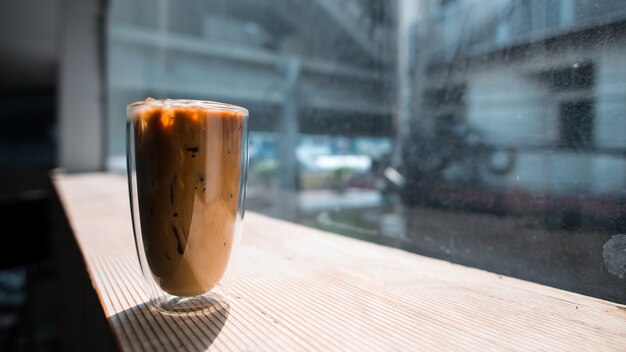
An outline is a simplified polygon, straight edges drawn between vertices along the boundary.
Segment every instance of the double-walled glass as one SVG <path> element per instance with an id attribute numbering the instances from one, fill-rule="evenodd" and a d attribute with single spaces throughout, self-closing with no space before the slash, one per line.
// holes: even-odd
<path id="1" fill-rule="evenodd" d="M 247 165 L 248 111 L 240 107 L 214 102 L 191 100 L 148 100 L 127 105 L 127 152 L 128 174 L 131 208 L 137 251 L 149 298 L 152 304 L 162 312 L 179 313 L 193 312 L 224 303 L 226 297 L 222 281 L 240 239 L 243 218 Z"/>

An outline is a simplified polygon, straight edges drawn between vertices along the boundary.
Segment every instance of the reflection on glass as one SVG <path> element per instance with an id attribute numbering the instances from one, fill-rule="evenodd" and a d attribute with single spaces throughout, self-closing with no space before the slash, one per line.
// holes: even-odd
<path id="1" fill-rule="evenodd" d="M 249 209 L 350 236 L 622 302 L 626 302 L 620 270 L 626 262 L 616 249 L 626 245 L 619 234 L 626 231 L 626 38 L 626 5 L 621 1 L 543 1 L 401 0 L 295 1 L 211 0 L 160 1 L 158 7 L 148 0 L 112 1 L 108 30 L 110 165 L 114 169 L 123 153 L 123 108 L 128 101 L 165 96 L 218 100 L 251 107 Z"/>

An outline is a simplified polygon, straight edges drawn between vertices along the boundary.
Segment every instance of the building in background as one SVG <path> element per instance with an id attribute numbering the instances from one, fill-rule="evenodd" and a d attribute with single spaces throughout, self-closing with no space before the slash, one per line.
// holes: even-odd
<path id="1" fill-rule="evenodd" d="M 622 204 L 626 197 L 626 67 L 623 63 L 626 59 L 626 8 L 621 0 L 608 0 L 600 3 L 580 0 L 529 1 L 502 0 L 495 2 L 455 0 L 451 1 L 430 1 L 429 11 L 412 24 L 413 58 L 411 69 L 412 79 L 411 134 L 404 140 L 402 165 L 409 180 L 405 199 L 410 203 L 430 202 L 449 207 L 465 207 L 500 212 L 530 214 L 558 211 L 576 225 L 584 215 L 613 221 L 625 216 Z"/>

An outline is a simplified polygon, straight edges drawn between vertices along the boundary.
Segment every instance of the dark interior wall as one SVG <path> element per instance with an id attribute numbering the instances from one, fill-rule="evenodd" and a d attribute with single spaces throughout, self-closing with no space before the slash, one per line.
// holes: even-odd
<path id="1" fill-rule="evenodd" d="M 4 0 L 0 12 L 0 102 L 3 112 L 0 116 L 0 122 L 3 127 L 0 131 L 0 169 L 30 168 L 47 169 L 56 166 L 56 143 L 57 127 L 56 110 L 57 76 L 59 57 L 61 0 Z"/>
<path id="2" fill-rule="evenodd" d="M 47 216 L 47 200 L 50 194 L 50 183 L 46 172 L 56 166 L 57 121 L 56 117 L 60 26 L 61 0 L 3 0 L 0 12 L 0 124 L 0 177 L 4 185 L 0 188 L 0 221 L 8 226 L 2 234 L 3 242 L 8 245 L 0 247 L 0 269 L 10 266 L 20 265 L 36 261 L 45 256 L 48 227 L 45 220 Z M 27 243 L 45 243 L 30 254 L 26 255 Z"/>
<path id="3" fill-rule="evenodd" d="M 37 89 L 53 87 L 56 83 L 56 72 L 59 55 L 60 0 L 3 0 L 0 15 L 0 90 L 5 91 L 9 89 Z"/>
<path id="4" fill-rule="evenodd" d="M 0 235 L 0 271 L 3 279 L 0 283 L 0 321 L 11 323 L 0 324 L 0 351 L 53 350 L 59 346 L 58 331 L 58 307 L 57 270 L 52 260 L 51 241 L 52 228 L 50 218 L 52 192 L 48 171 L 57 166 L 56 148 L 58 139 L 57 99 L 61 25 L 62 0 L 2 0 L 0 10 L 0 183 L 0 222 L 4 225 Z M 22 278 L 11 285 L 7 277 Z"/>

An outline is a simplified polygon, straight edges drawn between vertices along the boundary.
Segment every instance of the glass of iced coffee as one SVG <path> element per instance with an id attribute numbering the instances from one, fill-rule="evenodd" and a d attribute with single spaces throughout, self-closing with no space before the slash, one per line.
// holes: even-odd
<path id="1" fill-rule="evenodd" d="M 191 100 L 148 100 L 133 103 L 127 106 L 127 159 L 131 208 L 137 251 L 149 298 L 153 306 L 165 313 L 185 314 L 224 304 L 227 298 L 221 281 L 226 272 L 240 237 L 243 216 L 247 167 L 247 133 L 248 110 L 237 106 L 207 101 Z"/>

